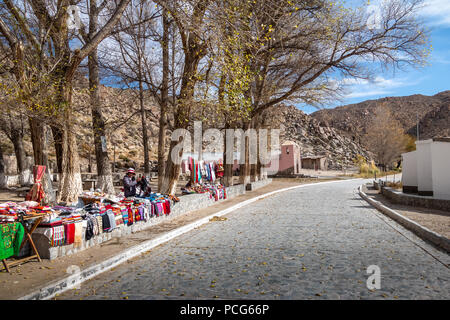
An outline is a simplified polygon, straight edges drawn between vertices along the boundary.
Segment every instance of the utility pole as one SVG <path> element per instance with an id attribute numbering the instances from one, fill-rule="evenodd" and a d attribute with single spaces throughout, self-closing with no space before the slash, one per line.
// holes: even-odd
<path id="1" fill-rule="evenodd" d="M 418 110 L 416 114 L 417 120 L 416 131 L 417 131 L 416 135 L 417 137 L 417 141 L 419 141 L 419 115 Z"/>

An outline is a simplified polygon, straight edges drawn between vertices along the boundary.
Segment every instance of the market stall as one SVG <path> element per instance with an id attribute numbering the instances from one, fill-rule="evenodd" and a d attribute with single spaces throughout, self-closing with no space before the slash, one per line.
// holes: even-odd
<path id="1" fill-rule="evenodd" d="M 12 202 L 0 204 L 0 234 L 1 238 L 0 253 L 0 258 L 5 269 L 9 272 L 11 267 L 34 259 L 41 260 L 32 236 L 47 239 L 49 247 L 59 247 L 72 245 L 76 248 L 82 246 L 83 242 L 88 241 L 102 234 L 111 232 L 120 226 L 130 227 L 135 224 L 144 223 L 154 218 L 170 215 L 173 205 L 180 200 L 175 196 L 152 193 L 145 197 L 139 197 L 125 198 L 121 196 L 108 195 L 100 192 L 85 192 L 79 196 L 79 203 L 75 206 L 56 206 L 50 207 L 40 206 L 38 202 L 30 201 L 19 203 Z M 17 256 L 26 243 L 30 244 L 31 255 L 24 258 L 17 259 L 8 263 L 7 259 Z"/>
<path id="2" fill-rule="evenodd" d="M 197 161 L 191 157 L 189 157 L 188 161 L 191 174 L 189 183 L 185 187 L 181 189 L 183 194 L 210 193 L 210 198 L 213 198 L 217 201 L 222 199 L 226 199 L 226 188 L 216 179 L 223 176 L 223 166 L 220 161 L 216 162 Z"/>

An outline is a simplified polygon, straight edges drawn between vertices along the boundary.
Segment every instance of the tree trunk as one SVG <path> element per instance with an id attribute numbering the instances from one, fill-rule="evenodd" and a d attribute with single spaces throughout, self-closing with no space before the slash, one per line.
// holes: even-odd
<path id="1" fill-rule="evenodd" d="M 234 153 L 234 135 L 229 137 L 228 138 L 227 129 L 230 129 L 230 127 L 227 123 L 225 126 L 224 143 L 223 164 L 224 162 L 224 185 L 227 187 L 232 186 L 234 181 L 233 172 L 233 165 L 234 161 L 233 157 Z M 227 150 L 231 150 L 228 154 Z"/>
<path id="2" fill-rule="evenodd" d="M 56 195 L 52 183 L 53 179 L 51 173 L 48 163 L 48 151 L 47 132 L 45 124 L 41 121 L 37 119 L 29 118 L 30 131 L 35 165 L 42 165 L 46 166 L 46 170 L 44 176 L 42 180 L 42 184 L 45 194 L 43 201 L 44 204 L 53 204 L 56 200 Z"/>
<path id="3" fill-rule="evenodd" d="M 29 168 L 26 168 L 26 155 L 24 147 L 23 138 L 23 133 L 21 129 L 12 125 L 11 133 L 10 133 L 13 146 L 14 146 L 14 150 L 16 158 L 18 172 L 19 174 L 19 181 L 20 185 L 29 185 L 30 173 Z"/>
<path id="4" fill-rule="evenodd" d="M 195 88 L 198 78 L 198 66 L 201 59 L 205 56 L 206 50 L 201 47 L 201 40 L 193 33 L 189 35 L 188 40 L 184 49 L 185 53 L 183 74 L 181 78 L 181 84 L 178 102 L 175 114 L 175 129 L 186 129 L 189 123 L 190 113 L 190 108 L 194 95 Z M 175 194 L 177 184 L 181 169 L 181 163 L 176 164 L 172 162 L 171 155 L 172 151 L 178 143 L 177 141 L 172 141 L 166 165 L 165 179 L 162 189 L 164 193 Z M 203 17 L 206 7 L 206 1 L 200 1 L 194 12 L 194 20 L 192 23 L 194 26 L 203 24 Z M 183 154 L 183 147 L 178 151 Z"/>
<path id="5" fill-rule="evenodd" d="M 6 185 L 5 172 L 5 168 L 3 156 L 3 150 L 1 144 L 0 146 L 0 188 L 4 188 L 8 185 Z"/>
<path id="6" fill-rule="evenodd" d="M 148 133 L 147 126 L 146 113 L 144 101 L 144 92 L 142 78 L 140 75 L 139 84 L 139 98 L 140 104 L 141 122 L 143 137 L 144 159 L 144 175 L 146 176 L 150 176 L 150 169 L 149 148 Z"/>
<path id="7" fill-rule="evenodd" d="M 180 142 L 176 141 L 171 141 L 169 153 L 168 158 L 166 162 L 165 174 L 165 178 L 161 187 L 161 193 L 166 194 L 171 194 L 176 195 L 176 189 L 178 180 L 181 170 L 181 164 L 175 164 L 172 160 L 171 155 L 175 146 Z"/>
<path id="8" fill-rule="evenodd" d="M 58 172 L 61 176 L 62 172 L 63 152 L 63 130 L 59 127 L 52 125 L 51 128 L 53 136 L 56 156 L 57 166 Z"/>
<path id="9" fill-rule="evenodd" d="M 163 37 L 162 41 L 163 63 L 163 67 L 161 96 L 160 117 L 159 123 L 158 152 L 158 191 L 161 191 L 165 174 L 165 145 L 167 125 L 167 115 L 168 98 L 169 59 L 169 23 L 168 19 L 167 10 L 163 8 Z"/>
<path id="10" fill-rule="evenodd" d="M 224 160 L 224 168 L 223 179 L 225 186 L 225 187 L 229 187 L 233 185 L 233 178 L 234 180 L 233 173 L 233 165 L 231 164 L 227 164 L 225 161 L 227 160 Z M 224 156 L 223 154 L 224 159 L 226 158 L 226 154 L 224 151 Z"/>
<path id="11" fill-rule="evenodd" d="M 251 182 L 250 179 L 249 149 L 249 138 L 247 135 L 244 140 L 245 148 L 245 152 L 244 150 L 245 156 L 245 161 L 240 166 L 240 184 L 244 184 L 245 186 L 249 183 Z M 243 128 L 244 132 L 248 130 L 251 126 L 249 121 L 245 121 L 244 124 Z"/>
<path id="12" fill-rule="evenodd" d="M 63 123 L 64 129 L 62 137 L 62 173 L 57 201 L 67 203 L 65 204 L 75 203 L 78 199 L 79 194 L 83 192 L 78 151 L 72 108 L 71 109 L 72 88 L 71 83 L 66 82 L 61 85 L 59 94 L 60 104 L 65 106 L 63 113 Z"/>
<path id="13" fill-rule="evenodd" d="M 99 79 L 98 54 L 97 49 L 94 49 L 88 58 L 89 78 L 89 82 L 93 130 L 95 150 L 97 170 L 97 187 L 106 193 L 111 194 L 115 193 L 108 150 L 103 148 L 102 139 L 106 139 L 106 135 L 105 120 L 101 108 L 100 96 Z M 98 17 L 98 12 L 96 0 L 91 0 L 90 4 L 91 8 L 89 28 L 89 37 L 92 38 L 97 31 Z"/>

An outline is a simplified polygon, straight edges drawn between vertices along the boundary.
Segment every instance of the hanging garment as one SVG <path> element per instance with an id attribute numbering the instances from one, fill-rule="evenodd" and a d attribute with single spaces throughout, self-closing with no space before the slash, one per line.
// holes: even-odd
<path id="1" fill-rule="evenodd" d="M 107 210 L 106 214 L 107 214 L 109 220 L 110 228 L 108 231 L 111 231 L 115 229 L 117 225 L 116 224 L 115 216 L 113 212 L 111 211 L 113 210 Z"/>
<path id="2" fill-rule="evenodd" d="M 14 223 L 0 224 L 0 259 L 6 259 L 19 253 L 22 242 L 24 235 L 24 229 L 21 223 Z"/>
<path id="3" fill-rule="evenodd" d="M 97 216 L 96 217 L 98 225 L 98 234 L 101 234 L 103 231 L 103 221 L 102 216 L 99 215 Z"/>
<path id="4" fill-rule="evenodd" d="M 169 215 L 171 211 L 170 204 L 170 200 L 166 200 L 164 203 L 165 209 L 165 214 L 168 215 Z"/>
<path id="5" fill-rule="evenodd" d="M 121 211 L 123 222 L 126 225 L 128 225 L 129 216 L 128 212 L 128 208 L 124 207 Z"/>
<path id="6" fill-rule="evenodd" d="M 158 216 L 160 216 L 164 214 L 164 209 L 162 203 L 158 202 L 157 204 L 158 212 Z"/>
<path id="7" fill-rule="evenodd" d="M 128 208 L 128 226 L 129 226 L 133 225 L 134 221 L 134 217 L 132 216 L 134 216 L 133 211 L 130 205 Z"/>
<path id="8" fill-rule="evenodd" d="M 200 161 L 197 166 L 198 176 L 197 181 L 199 184 L 202 178 L 202 175 Z"/>
<path id="9" fill-rule="evenodd" d="M 82 240 L 83 228 L 83 223 L 81 222 L 77 222 L 79 223 L 75 223 L 74 243 L 74 247 L 77 248 L 81 246 L 83 239 Z"/>
<path id="10" fill-rule="evenodd" d="M 29 192 L 26 196 L 26 201 L 35 201 L 39 203 L 40 203 L 45 196 L 45 194 L 41 181 L 46 169 L 46 166 L 34 166 L 33 168 L 34 184 Z"/>
<path id="11" fill-rule="evenodd" d="M 109 217 L 107 213 L 105 213 L 101 216 L 102 218 L 102 220 L 103 232 L 107 232 L 110 231 L 111 227 L 111 225 Z"/>
<path id="12" fill-rule="evenodd" d="M 75 228 L 75 224 L 73 223 L 68 224 L 64 225 L 65 240 L 65 244 L 68 245 L 73 244 L 74 242 Z"/>
<path id="13" fill-rule="evenodd" d="M 87 241 L 91 239 L 94 235 L 94 226 L 93 222 L 91 218 L 88 218 L 87 221 L 87 226 L 85 234 L 85 237 Z"/>
<path id="14" fill-rule="evenodd" d="M 65 238 L 64 231 L 64 227 L 62 224 L 61 226 L 53 227 L 52 233 L 51 244 L 52 247 L 62 246 L 64 244 Z"/>

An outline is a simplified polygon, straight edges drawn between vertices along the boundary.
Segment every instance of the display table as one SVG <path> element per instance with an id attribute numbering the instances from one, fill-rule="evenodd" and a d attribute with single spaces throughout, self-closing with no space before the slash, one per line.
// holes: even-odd
<path id="1" fill-rule="evenodd" d="M 42 261 L 37 250 L 35 245 L 32 239 L 32 234 L 45 216 L 46 216 L 45 212 L 44 214 L 38 214 L 30 216 L 23 216 L 20 221 L 23 225 L 25 234 L 20 248 L 21 250 L 28 241 L 34 254 L 29 256 L 9 263 L 3 258 L 2 262 L 7 272 L 10 273 L 10 269 L 9 268 L 23 263 L 31 260 L 36 258 L 40 262 Z M 27 228 L 24 221 L 34 221 L 31 223 L 31 227 Z"/>

